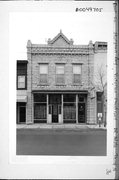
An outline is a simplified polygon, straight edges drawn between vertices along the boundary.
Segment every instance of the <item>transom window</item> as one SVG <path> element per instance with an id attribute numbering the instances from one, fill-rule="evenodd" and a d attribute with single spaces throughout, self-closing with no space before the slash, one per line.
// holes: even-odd
<path id="1" fill-rule="evenodd" d="M 66 102 L 76 102 L 76 95 L 72 94 L 64 94 L 63 97 L 63 101 Z"/>
<path id="2" fill-rule="evenodd" d="M 41 84 L 46 84 L 48 81 L 48 64 L 40 64 L 39 67 L 40 81 Z"/>
<path id="3" fill-rule="evenodd" d="M 46 94 L 41 94 L 37 93 L 35 94 L 34 95 L 34 102 L 41 102 L 39 103 L 43 102 L 47 102 Z"/>
<path id="4" fill-rule="evenodd" d="M 81 83 L 81 65 L 79 64 L 74 64 L 73 67 L 73 83 L 77 83 L 75 84 L 79 83 L 77 84 Z"/>
<path id="5" fill-rule="evenodd" d="M 64 64 L 57 64 L 56 67 L 56 83 L 59 84 L 64 84 L 65 80 L 64 79 Z"/>

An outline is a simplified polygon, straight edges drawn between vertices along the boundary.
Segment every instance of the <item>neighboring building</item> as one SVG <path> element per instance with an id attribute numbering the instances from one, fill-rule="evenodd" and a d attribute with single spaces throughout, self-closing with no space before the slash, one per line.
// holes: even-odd
<path id="1" fill-rule="evenodd" d="M 17 123 L 24 123 L 28 124 L 33 123 L 38 123 L 61 124 L 65 123 L 88 124 L 97 124 L 97 93 L 93 84 L 95 67 L 94 66 L 95 58 L 96 54 L 101 53 L 101 58 L 105 57 L 103 58 L 106 62 L 105 55 L 107 52 L 107 43 L 96 42 L 94 45 L 90 40 L 89 45 L 73 45 L 73 40 L 68 40 L 66 36 L 60 31 L 58 35 L 51 40 L 49 39 L 47 44 L 32 44 L 30 40 L 28 40 L 27 47 L 27 61 L 21 60 L 17 61 Z M 100 49 L 102 48 L 102 54 Z"/>
<path id="2" fill-rule="evenodd" d="M 16 104 L 17 108 L 17 123 L 26 123 L 26 111 L 27 95 L 27 61 L 23 60 L 25 61 L 22 60 L 23 61 L 18 60 L 20 61 L 17 61 L 17 86 L 16 84 L 17 88 L 17 106 Z"/>

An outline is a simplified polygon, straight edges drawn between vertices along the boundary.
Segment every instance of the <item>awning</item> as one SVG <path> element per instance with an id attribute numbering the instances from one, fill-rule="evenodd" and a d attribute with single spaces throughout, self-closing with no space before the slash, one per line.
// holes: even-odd
<path id="1" fill-rule="evenodd" d="M 17 102 L 27 102 L 27 96 L 22 96 L 24 95 L 20 96 L 17 96 Z"/>

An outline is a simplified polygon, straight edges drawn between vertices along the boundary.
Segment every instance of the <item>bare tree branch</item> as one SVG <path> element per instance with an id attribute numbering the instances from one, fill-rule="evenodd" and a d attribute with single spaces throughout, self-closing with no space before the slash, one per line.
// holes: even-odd
<path id="1" fill-rule="evenodd" d="M 104 70 L 104 66 L 102 65 L 100 66 L 98 66 L 97 69 L 96 73 L 94 75 L 94 84 L 93 84 L 95 88 L 99 90 L 104 92 L 104 88 L 106 83 L 106 72 Z"/>

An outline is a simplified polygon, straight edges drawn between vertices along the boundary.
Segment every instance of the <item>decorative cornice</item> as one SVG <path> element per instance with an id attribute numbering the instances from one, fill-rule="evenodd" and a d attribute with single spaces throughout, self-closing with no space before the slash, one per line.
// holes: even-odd
<path id="1" fill-rule="evenodd" d="M 57 54 L 72 55 L 84 55 L 82 54 L 89 55 L 91 51 L 91 50 L 88 49 L 90 48 L 86 48 L 84 47 L 85 48 L 70 47 L 65 48 L 67 47 L 58 48 L 60 47 L 52 47 L 48 46 L 46 47 L 42 47 L 32 46 L 31 50 L 31 54 L 49 54 L 47 55 L 51 54 L 55 54 L 59 55 Z"/>

